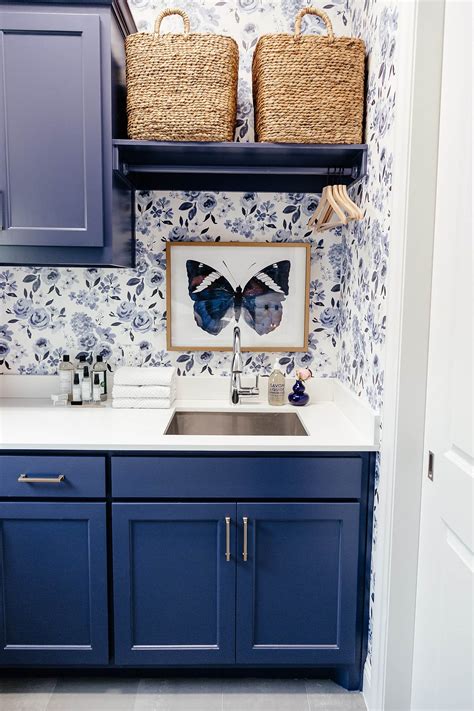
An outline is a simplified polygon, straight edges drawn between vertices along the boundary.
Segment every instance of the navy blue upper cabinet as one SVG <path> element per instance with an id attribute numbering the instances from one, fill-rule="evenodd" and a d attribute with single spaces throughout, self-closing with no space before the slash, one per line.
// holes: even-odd
<path id="1" fill-rule="evenodd" d="M 0 4 L 0 264 L 112 265 L 132 267 L 134 258 L 132 193 L 112 173 L 112 138 L 121 135 L 123 121 L 117 117 L 125 108 L 123 40 L 126 32 L 111 7 L 46 4 L 40 7 L 27 3 Z"/>
<path id="2" fill-rule="evenodd" d="M 105 503 L 39 503 L 0 503 L 0 665 L 29 665 L 108 664 L 107 580 Z"/>
<path id="3" fill-rule="evenodd" d="M 2 66 L 0 73 L 0 108 L 2 135 L 0 142 L 0 187 L 3 197 L 3 230 L 0 241 L 4 245 L 49 246 L 103 246 L 103 214 L 102 195 L 103 173 L 101 107 L 100 16 L 57 13 L 2 12 L 0 50 Z"/>
<path id="4" fill-rule="evenodd" d="M 354 663 L 356 646 L 358 555 L 359 543 L 359 503 L 243 503 L 237 505 L 238 539 L 236 662 L 242 664 L 333 665 Z"/>
<path id="5" fill-rule="evenodd" d="M 121 665 L 193 665 L 234 663 L 235 656 L 235 503 L 143 503 L 135 504 L 117 503 L 112 505 L 115 633 L 115 663 Z"/>

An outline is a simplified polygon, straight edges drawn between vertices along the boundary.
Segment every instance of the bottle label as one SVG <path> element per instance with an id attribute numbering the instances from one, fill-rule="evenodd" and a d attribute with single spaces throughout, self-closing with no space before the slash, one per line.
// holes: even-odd
<path id="1" fill-rule="evenodd" d="M 83 378 L 81 385 L 82 399 L 83 402 L 89 402 L 91 399 L 91 387 L 90 378 Z"/>
<path id="2" fill-rule="evenodd" d="M 269 404 L 274 405 L 280 405 L 284 404 L 285 398 L 285 385 L 284 381 L 279 383 L 278 380 L 270 380 L 268 388 L 268 398 Z"/>
<path id="3" fill-rule="evenodd" d="M 60 393 L 65 394 L 71 394 L 72 386 L 72 372 L 74 371 L 68 370 L 60 370 L 59 375 Z"/>
<path id="4" fill-rule="evenodd" d="M 82 399 L 81 389 L 80 385 L 74 385 L 73 389 L 73 393 L 72 400 L 76 402 L 80 402 Z"/>

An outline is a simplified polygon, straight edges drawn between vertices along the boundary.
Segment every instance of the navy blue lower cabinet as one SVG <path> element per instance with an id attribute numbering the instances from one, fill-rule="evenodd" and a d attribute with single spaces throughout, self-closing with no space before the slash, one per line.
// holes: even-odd
<path id="1" fill-rule="evenodd" d="M 354 664 L 356 654 L 357 585 L 359 534 L 359 503 L 243 503 L 237 505 L 238 533 L 236 655 L 236 663 L 254 665 L 323 665 Z"/>
<path id="2" fill-rule="evenodd" d="M 119 665 L 181 665 L 226 664 L 235 662 L 235 560 L 236 546 L 235 525 L 236 503 L 116 503 L 112 505 L 115 633 L 115 663 Z"/>
<path id="3" fill-rule="evenodd" d="M 82 664 L 108 664 L 107 576 L 106 549 L 106 506 L 101 503 L 24 502 L 19 503 L 7 502 L 0 505 L 0 665 L 28 666 Z"/>
<path id="4" fill-rule="evenodd" d="M 10 452 L 0 456 L 0 667 L 64 667 L 77 665 L 102 668 L 234 668 L 248 671 L 262 667 L 324 672 L 348 689 L 360 689 L 367 639 L 374 456 L 366 453 L 291 454 L 155 454 Z"/>

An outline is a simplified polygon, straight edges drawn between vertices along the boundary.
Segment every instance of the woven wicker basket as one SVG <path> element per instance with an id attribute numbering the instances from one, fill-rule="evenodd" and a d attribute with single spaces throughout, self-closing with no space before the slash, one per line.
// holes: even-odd
<path id="1" fill-rule="evenodd" d="M 126 38 L 126 50 L 128 134 L 131 139 L 138 139 L 167 141 L 233 141 L 237 105 L 238 47 L 233 38 L 212 34 L 190 33 L 189 17 L 181 9 L 167 9 L 158 16 L 155 23 L 154 33 L 135 33 Z M 184 34 L 160 34 L 160 26 L 163 18 L 175 14 L 181 15 L 184 23 Z"/>
<path id="2" fill-rule="evenodd" d="M 315 8 L 309 7 L 301 10 L 296 17 L 294 35 L 284 34 L 265 35 L 260 37 L 255 50 L 253 62 L 253 82 L 256 136 L 258 141 L 298 143 L 362 143 L 364 104 L 365 44 L 361 39 L 334 36 L 332 25 L 326 13 Z M 301 22 L 305 14 L 317 15 L 322 18 L 327 28 L 327 36 L 301 35 Z"/>

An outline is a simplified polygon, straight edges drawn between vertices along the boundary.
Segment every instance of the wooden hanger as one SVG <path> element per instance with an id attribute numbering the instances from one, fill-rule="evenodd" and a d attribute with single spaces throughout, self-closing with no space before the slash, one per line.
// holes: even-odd
<path id="1" fill-rule="evenodd" d="M 344 183 L 344 185 L 337 185 L 339 196 L 342 202 L 346 205 L 348 210 L 352 216 L 352 219 L 357 220 L 363 219 L 364 215 L 362 211 L 359 207 L 350 197 L 347 191 L 347 187 Z"/>
<path id="2" fill-rule="evenodd" d="M 363 214 L 359 207 L 353 202 L 347 192 L 346 185 L 328 185 L 323 189 L 320 201 L 314 213 L 308 221 L 308 226 L 312 227 L 318 232 L 345 225 L 352 220 L 359 220 L 363 218 Z"/>
<path id="3" fill-rule="evenodd" d="M 320 222 L 315 228 L 316 232 L 320 232 L 335 228 L 339 226 L 343 226 L 347 224 L 347 221 L 343 222 L 338 219 L 336 213 L 332 210 L 328 217 L 324 222 Z"/>
<path id="4" fill-rule="evenodd" d="M 346 200 L 345 196 L 342 191 L 342 185 L 334 185 L 333 188 L 333 192 L 343 211 L 345 212 L 347 220 L 349 221 L 355 218 L 355 212 L 350 200 Z"/>
<path id="5" fill-rule="evenodd" d="M 335 186 L 328 186 L 327 197 L 328 202 L 336 214 L 339 218 L 342 224 L 347 224 L 347 218 L 345 213 L 340 203 L 338 198 L 338 194 L 336 190 L 338 186 L 334 185 Z"/>
<path id="6" fill-rule="evenodd" d="M 332 190 L 333 186 L 325 186 L 322 191 L 321 198 L 315 212 L 308 222 L 308 226 L 315 227 L 318 231 L 318 227 L 327 223 L 330 219 L 332 214 L 336 214 L 341 221 L 340 224 L 346 224 L 347 220 L 339 204 L 335 195 Z"/>
<path id="7" fill-rule="evenodd" d="M 311 227 L 315 225 L 319 219 L 323 216 L 323 213 L 327 210 L 327 206 L 326 193 L 327 187 L 324 187 L 322 192 L 321 197 L 315 211 L 308 221 L 307 225 Z"/>
<path id="8" fill-rule="evenodd" d="M 324 188 L 321 198 L 322 208 L 317 218 L 314 223 L 314 226 L 317 232 L 332 228 L 338 226 L 347 224 L 347 218 L 338 200 L 337 193 L 333 190 L 335 186 L 329 185 Z M 336 216 L 336 220 L 333 219 L 334 215 Z"/>

